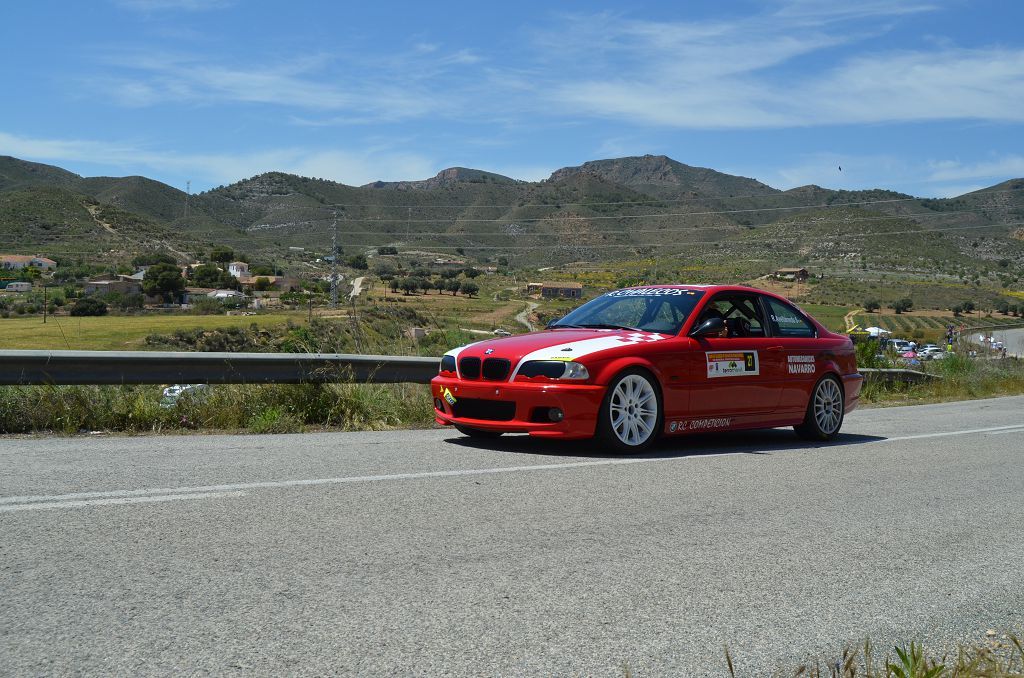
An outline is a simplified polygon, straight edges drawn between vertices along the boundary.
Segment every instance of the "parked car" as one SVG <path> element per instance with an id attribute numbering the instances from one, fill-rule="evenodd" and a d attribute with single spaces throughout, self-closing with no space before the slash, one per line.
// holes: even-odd
<path id="1" fill-rule="evenodd" d="M 160 402 L 160 407 L 170 408 L 175 406 L 180 398 L 185 395 L 190 395 L 194 397 L 204 395 L 209 391 L 209 384 L 188 384 L 182 385 L 176 384 L 164 388 Z"/>
<path id="2" fill-rule="evenodd" d="M 431 382 L 436 421 L 474 438 L 490 438 L 510 431 L 563 440 L 596 437 L 607 447 L 620 452 L 639 452 L 661 437 L 715 431 L 792 426 L 803 438 L 828 441 L 838 434 L 845 414 L 856 407 L 864 377 L 858 373 L 851 338 L 832 332 L 781 296 L 742 286 L 665 285 L 615 290 L 593 299 L 539 332 L 486 340 L 451 350 L 441 358 L 439 373 Z"/>
<path id="3" fill-rule="evenodd" d="M 901 354 L 911 350 L 911 342 L 900 339 L 893 339 L 888 342 L 888 347 L 895 352 Z"/>

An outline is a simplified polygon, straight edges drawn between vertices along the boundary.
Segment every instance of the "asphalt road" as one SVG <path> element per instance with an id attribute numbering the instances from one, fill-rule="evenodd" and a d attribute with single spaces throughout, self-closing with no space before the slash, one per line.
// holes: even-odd
<path id="1" fill-rule="evenodd" d="M 962 638 L 979 639 L 987 629 L 1019 628 L 1024 610 L 1024 397 L 858 412 L 850 417 L 837 444 L 812 446 L 783 430 L 709 436 L 664 444 L 646 458 L 616 458 L 594 453 L 590 444 L 566 446 L 512 437 L 477 446 L 447 430 L 276 436 L 111 437 L 0 440 L 0 674 L 99 674 L 624 675 L 724 675 L 723 645 L 731 647 L 741 675 L 759 676 L 806 656 L 835 656 L 844 644 L 869 635 L 881 646 L 915 637 L 938 648 Z"/>
<path id="2" fill-rule="evenodd" d="M 998 341 L 1003 342 L 1007 349 L 1008 355 L 1020 357 L 1024 357 L 1024 329 L 1017 328 L 1006 330 L 996 330 L 992 332 L 992 336 Z"/>

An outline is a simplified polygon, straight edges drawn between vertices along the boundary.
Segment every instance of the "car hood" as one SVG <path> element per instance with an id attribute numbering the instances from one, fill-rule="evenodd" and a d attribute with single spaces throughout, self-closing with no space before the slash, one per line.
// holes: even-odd
<path id="1" fill-rule="evenodd" d="M 509 360 L 511 364 L 510 378 L 514 378 L 521 364 L 529 360 L 552 360 L 588 362 L 598 355 L 624 349 L 634 349 L 640 345 L 669 339 L 672 335 L 630 330 L 584 329 L 556 329 L 481 341 L 446 352 L 458 360 L 467 357 L 476 357 L 481 359 L 498 358 Z"/>

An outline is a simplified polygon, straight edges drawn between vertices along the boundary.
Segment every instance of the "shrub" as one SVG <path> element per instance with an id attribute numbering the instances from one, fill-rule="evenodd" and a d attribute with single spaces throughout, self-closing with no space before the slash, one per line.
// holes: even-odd
<path id="1" fill-rule="evenodd" d="M 78 299 L 70 311 L 70 316 L 102 316 L 107 314 L 108 308 L 106 304 L 98 299 L 90 297 Z"/>
<path id="2" fill-rule="evenodd" d="M 911 310 L 913 306 L 913 301 L 909 298 L 904 297 L 892 303 L 892 307 L 894 311 L 898 314 Z"/>

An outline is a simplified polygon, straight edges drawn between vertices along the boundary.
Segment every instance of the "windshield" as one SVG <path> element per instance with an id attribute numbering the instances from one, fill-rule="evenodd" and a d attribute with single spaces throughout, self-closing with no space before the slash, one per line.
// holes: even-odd
<path id="1" fill-rule="evenodd" d="M 683 324 L 703 295 L 702 291 L 673 288 L 633 288 L 610 292 L 584 304 L 548 327 L 555 328 L 576 327 L 638 330 L 677 335 Z"/>

